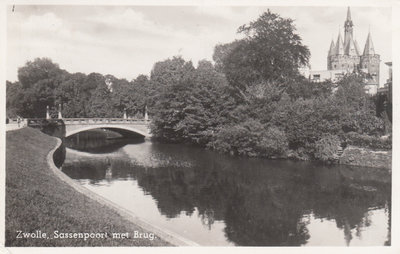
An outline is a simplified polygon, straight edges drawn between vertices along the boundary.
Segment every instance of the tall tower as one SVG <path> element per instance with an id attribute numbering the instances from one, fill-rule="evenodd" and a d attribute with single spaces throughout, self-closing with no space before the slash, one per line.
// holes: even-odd
<path id="1" fill-rule="evenodd" d="M 341 70 L 344 72 L 350 72 L 359 66 L 360 62 L 360 53 L 359 48 L 356 42 L 353 37 L 353 28 L 354 24 L 351 18 L 351 12 L 349 6 L 347 10 L 347 15 L 346 19 L 344 23 L 344 40 L 343 42 L 339 31 L 339 35 L 336 44 L 334 44 L 334 50 L 332 50 L 332 42 L 331 44 L 331 48 L 328 55 L 328 70 Z"/>
<path id="2" fill-rule="evenodd" d="M 356 40 L 355 39 L 353 33 L 353 26 L 354 26 L 351 15 L 350 7 L 348 7 L 346 19 L 344 23 L 344 41 L 342 38 L 340 30 L 336 41 L 331 41 L 327 58 L 327 67 L 328 71 L 322 71 L 320 72 L 314 71 L 310 74 L 313 75 L 313 80 L 318 80 L 329 79 L 333 80 L 346 74 L 356 71 L 360 71 L 367 74 L 365 89 L 371 94 L 375 94 L 379 85 L 380 69 L 380 56 L 376 54 L 372 40 L 371 33 L 369 33 L 365 44 L 364 51 L 361 51 Z"/>
<path id="3" fill-rule="evenodd" d="M 351 15 L 350 8 L 349 6 L 347 12 L 347 17 L 344 24 L 344 44 L 346 45 L 348 44 L 351 39 L 352 41 L 353 35 L 353 23 L 351 19 Z"/>
<path id="4" fill-rule="evenodd" d="M 374 46 L 372 40 L 371 33 L 369 32 L 365 45 L 363 53 L 361 57 L 360 56 L 360 61 L 361 69 L 365 72 L 369 74 L 370 74 L 371 78 L 372 79 L 368 80 L 368 84 L 373 85 L 379 85 L 380 55 L 376 54 L 374 48 Z"/>

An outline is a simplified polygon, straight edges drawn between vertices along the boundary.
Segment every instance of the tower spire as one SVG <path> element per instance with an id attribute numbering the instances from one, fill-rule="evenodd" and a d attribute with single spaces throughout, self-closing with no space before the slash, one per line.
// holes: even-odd
<path id="1" fill-rule="evenodd" d="M 374 45 L 373 44 L 371 34 L 369 31 L 368 35 L 364 49 L 363 55 L 375 55 Z"/>
<path id="2" fill-rule="evenodd" d="M 332 38 L 329 51 L 328 56 L 334 55 L 335 53 L 335 44 L 333 39 Z"/>
<path id="3" fill-rule="evenodd" d="M 344 23 L 344 31 L 345 29 L 344 38 L 344 42 L 346 48 L 349 43 L 349 42 L 353 37 L 353 23 L 351 19 L 351 16 L 350 7 L 348 7 L 347 12 L 347 17 Z"/>
<path id="4" fill-rule="evenodd" d="M 351 21 L 351 14 L 350 7 L 348 7 L 347 12 L 347 19 L 345 20 L 350 21 Z"/>
<path id="5" fill-rule="evenodd" d="M 335 55 L 343 55 L 344 53 L 344 47 L 342 37 L 341 38 L 341 33 L 339 32 L 336 44 L 335 51 Z"/>

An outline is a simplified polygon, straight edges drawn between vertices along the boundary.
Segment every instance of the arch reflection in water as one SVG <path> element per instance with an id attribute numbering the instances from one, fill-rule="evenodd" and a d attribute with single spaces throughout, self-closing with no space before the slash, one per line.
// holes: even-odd
<path id="1" fill-rule="evenodd" d="M 328 166 L 312 163 L 241 158 L 226 156 L 188 146 L 161 144 L 145 142 L 140 144 L 132 144 L 126 145 L 115 151 L 101 156 L 87 153 L 77 153 L 67 148 L 67 157 L 62 169 L 68 175 L 90 189 L 128 209 L 150 222 L 166 228 L 204 245 L 280 246 L 323 245 L 379 245 L 390 244 L 390 225 L 391 175 L 384 170 L 343 166 Z"/>
<path id="2" fill-rule="evenodd" d="M 108 129 L 93 129 L 95 130 L 84 131 L 65 138 L 64 143 L 66 147 L 72 148 L 76 150 L 88 152 L 93 153 L 111 153 L 118 150 L 118 149 L 127 144 L 136 144 L 144 142 L 144 137 L 136 135 L 122 136 L 120 132 L 116 132 Z M 130 135 L 126 131 L 125 135 Z"/>

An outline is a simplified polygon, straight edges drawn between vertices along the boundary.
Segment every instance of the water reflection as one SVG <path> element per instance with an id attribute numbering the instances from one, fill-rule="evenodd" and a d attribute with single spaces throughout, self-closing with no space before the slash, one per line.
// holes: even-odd
<path id="1" fill-rule="evenodd" d="M 66 138 L 64 142 L 65 146 L 74 148 L 76 150 L 88 152 L 93 153 L 111 153 L 118 150 L 118 149 L 127 144 L 136 144 L 144 142 L 144 137 L 135 137 L 127 138 L 116 132 L 110 130 L 104 129 L 96 129 L 93 130 L 81 132 Z"/>
<path id="2" fill-rule="evenodd" d="M 378 169 L 341 166 L 326 166 L 314 163 L 286 161 L 275 161 L 230 157 L 188 146 L 159 144 L 146 142 L 139 144 L 130 144 L 101 156 L 76 152 L 67 148 L 67 157 L 62 169 L 67 175 L 93 190 L 107 197 L 151 221 L 205 245 L 278 246 L 323 245 L 378 245 L 390 244 L 390 211 L 391 175 L 385 171 Z"/>

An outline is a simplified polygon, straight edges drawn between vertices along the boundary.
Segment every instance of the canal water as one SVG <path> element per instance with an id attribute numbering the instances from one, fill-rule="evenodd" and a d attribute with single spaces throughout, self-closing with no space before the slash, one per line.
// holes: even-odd
<path id="1" fill-rule="evenodd" d="M 328 166 L 319 163 L 232 157 L 190 146 L 173 144 L 161 144 L 142 140 L 110 139 L 102 140 L 82 134 L 66 140 L 66 158 L 62 167 L 62 171 L 83 186 L 131 211 L 148 222 L 174 232 L 202 245 L 209 246 L 366 246 L 390 245 L 391 213 L 391 176 L 386 170 L 338 165 Z"/>

